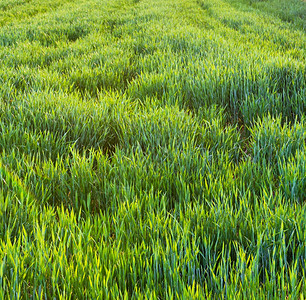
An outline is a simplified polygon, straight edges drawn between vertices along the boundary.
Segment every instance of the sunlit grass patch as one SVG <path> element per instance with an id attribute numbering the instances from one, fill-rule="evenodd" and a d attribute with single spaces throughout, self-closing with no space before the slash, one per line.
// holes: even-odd
<path id="1" fill-rule="evenodd" d="M 170 1 L 152 0 L 82 0 L 77 2 L 66 0 L 3 0 L 0 7 L 0 298 L 45 299 L 224 299 L 302 299 L 305 292 L 306 223 L 305 218 L 305 31 L 305 5 L 304 1 L 194 0 Z"/>

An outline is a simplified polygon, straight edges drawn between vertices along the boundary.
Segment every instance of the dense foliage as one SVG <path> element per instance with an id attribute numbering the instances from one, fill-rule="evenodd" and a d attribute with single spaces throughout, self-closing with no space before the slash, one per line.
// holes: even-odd
<path id="1" fill-rule="evenodd" d="M 1 0 L 0 5 L 0 248 L 0 298 L 83 299 L 137 299 L 222 299 L 305 299 L 306 245 L 305 63 L 306 44 L 305 25 L 306 3 L 299 0 L 67 0 Z"/>

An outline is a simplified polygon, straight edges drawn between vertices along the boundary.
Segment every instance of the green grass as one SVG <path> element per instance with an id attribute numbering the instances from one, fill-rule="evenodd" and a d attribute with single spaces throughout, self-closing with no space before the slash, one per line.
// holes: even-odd
<path id="1" fill-rule="evenodd" d="M 235 0 L 82 0 L 78 1 L 60 0 L 2 0 L 0 7 L 0 299 L 188 299 L 304 299 L 306 295 L 306 172 L 305 65 L 306 49 L 305 19 L 306 3 L 298 0 L 275 1 Z"/>

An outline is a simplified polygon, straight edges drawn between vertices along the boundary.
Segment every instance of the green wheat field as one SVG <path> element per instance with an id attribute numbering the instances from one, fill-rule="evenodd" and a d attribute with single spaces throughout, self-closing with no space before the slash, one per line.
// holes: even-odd
<path id="1" fill-rule="evenodd" d="M 306 2 L 300 0 L 15 0 L 0 0 L 0 299 L 306 299 L 306 95 L 305 69 L 306 61 Z"/>

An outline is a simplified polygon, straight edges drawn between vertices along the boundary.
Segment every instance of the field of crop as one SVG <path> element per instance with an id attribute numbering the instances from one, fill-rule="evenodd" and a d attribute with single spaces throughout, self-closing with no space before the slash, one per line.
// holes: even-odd
<path id="1" fill-rule="evenodd" d="M 298 0 L 137 0 L 0 0 L 0 299 L 305 299 L 306 295 L 306 125 L 305 110 L 306 2 Z"/>

